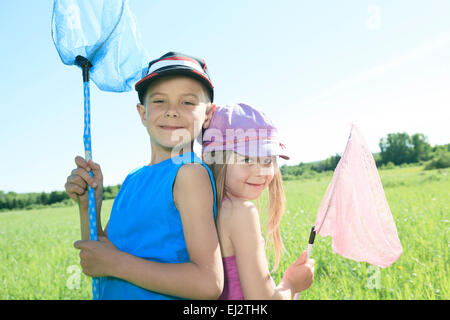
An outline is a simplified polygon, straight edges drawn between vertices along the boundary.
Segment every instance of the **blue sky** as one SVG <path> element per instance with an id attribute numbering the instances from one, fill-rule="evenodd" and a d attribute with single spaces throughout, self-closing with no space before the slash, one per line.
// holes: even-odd
<path id="1" fill-rule="evenodd" d="M 291 160 L 282 162 L 290 165 L 322 159 L 344 151 L 352 120 L 357 124 L 372 152 L 379 152 L 378 140 L 391 132 L 424 133 L 432 145 L 450 143 L 450 21 L 450 0 L 434 0 L 432 4 L 422 1 L 298 1 L 234 1 L 156 1 L 130 0 L 130 7 L 136 17 L 144 47 L 153 59 L 169 51 L 178 51 L 202 57 L 206 60 L 215 85 L 215 103 L 220 104 L 243 102 L 259 107 L 269 115 L 278 127 L 291 154 Z M 52 42 L 50 28 L 53 1 L 0 1 L 0 38 L 2 42 L 0 53 L 0 111 L 0 135 L 1 147 L 0 190 L 22 192 L 63 190 L 66 178 L 74 167 L 74 156 L 84 154 L 82 141 L 83 105 L 81 73 L 79 69 L 62 63 Z M 105 185 L 120 184 L 129 171 L 150 161 L 150 140 L 136 113 L 136 92 L 118 93 L 103 92 L 91 85 L 93 157 L 103 168 Z"/>

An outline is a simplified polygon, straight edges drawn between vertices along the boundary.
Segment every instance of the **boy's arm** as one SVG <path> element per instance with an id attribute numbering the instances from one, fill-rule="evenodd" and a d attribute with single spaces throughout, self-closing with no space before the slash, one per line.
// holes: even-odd
<path id="1" fill-rule="evenodd" d="M 213 192 L 207 170 L 201 164 L 185 164 L 179 170 L 173 188 L 174 201 L 180 213 L 186 243 L 190 258 L 190 262 L 177 264 L 169 263 L 160 263 L 146 260 L 121 251 L 117 251 L 113 262 L 108 264 L 109 269 L 107 273 L 114 277 L 123 279 L 149 290 L 180 297 L 195 299 L 216 299 L 220 296 L 223 286 L 223 269 L 219 244 L 213 216 Z"/>

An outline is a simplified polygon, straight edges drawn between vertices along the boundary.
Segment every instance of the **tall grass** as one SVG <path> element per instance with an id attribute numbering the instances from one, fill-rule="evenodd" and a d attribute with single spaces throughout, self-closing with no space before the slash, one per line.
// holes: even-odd
<path id="1" fill-rule="evenodd" d="M 450 224 L 449 209 L 450 184 L 447 170 L 423 171 L 419 166 L 379 171 L 403 248 L 403 254 L 397 262 L 387 268 L 383 269 L 346 259 L 331 251 L 331 239 L 317 236 L 311 258 L 315 259 L 315 279 L 311 288 L 300 294 L 299 299 L 450 299 L 449 261 L 448 252 L 449 245 L 448 232 Z M 65 207 L 0 213 L 0 299 L 91 299 L 90 278 L 81 273 L 78 255 L 79 251 L 73 248 L 73 242 L 80 238 L 79 216 L 76 207 Z M 323 174 L 307 180 L 292 180 L 284 182 L 287 200 L 287 208 L 281 224 L 282 237 L 286 248 L 278 269 L 273 275 L 274 280 L 278 283 L 288 265 L 296 259 L 302 250 L 306 249 L 309 232 L 314 222 L 317 210 L 332 175 Z M 107 221 L 112 205 L 112 199 L 103 204 L 103 222 Z M 267 248 L 270 263 L 274 264 L 272 251 Z M 264 192 L 261 202 L 262 208 L 268 197 Z M 263 212 L 261 218 L 263 226 L 266 218 Z"/>
<path id="2" fill-rule="evenodd" d="M 79 251 L 73 247 L 73 242 L 80 239 L 81 235 L 78 211 L 76 207 L 66 207 L 64 208 L 52 208 L 0 213 L 0 299 L 91 299 L 90 278 L 82 274 L 79 262 Z M 112 200 L 106 200 L 104 204 L 104 212 L 110 212 L 112 205 Z"/>
<path id="3" fill-rule="evenodd" d="M 299 295 L 299 299 L 450 299 L 449 263 L 448 250 L 449 245 L 448 232 L 450 224 L 449 208 L 450 200 L 450 184 L 447 170 L 436 170 L 424 172 L 421 167 L 391 169 L 379 172 L 384 186 L 386 196 L 398 230 L 399 237 L 403 247 L 403 254 L 394 264 L 384 269 L 346 259 L 334 253 L 331 248 L 331 238 L 317 236 L 311 258 L 315 259 L 315 280 L 312 287 Z M 329 176 L 303 181 L 285 181 L 287 208 L 281 228 L 286 251 L 279 269 L 273 276 L 276 283 L 280 280 L 285 269 L 306 248 L 310 230 L 314 222 L 318 206 L 332 177 L 331 173 Z M 274 260 L 269 249 L 267 254 Z"/>

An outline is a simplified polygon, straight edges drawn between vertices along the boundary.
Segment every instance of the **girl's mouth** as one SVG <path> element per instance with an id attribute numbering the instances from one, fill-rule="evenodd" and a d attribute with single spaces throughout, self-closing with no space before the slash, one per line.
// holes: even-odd
<path id="1" fill-rule="evenodd" d="M 246 183 L 250 186 L 256 188 L 260 188 L 264 186 L 264 184 L 258 184 Z"/>

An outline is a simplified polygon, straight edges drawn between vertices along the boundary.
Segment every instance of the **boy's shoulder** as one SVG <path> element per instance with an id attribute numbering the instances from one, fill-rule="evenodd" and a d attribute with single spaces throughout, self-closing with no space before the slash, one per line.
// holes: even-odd
<path id="1" fill-rule="evenodd" d="M 214 197 L 209 176 L 207 170 L 200 163 L 188 163 L 180 166 L 173 185 L 173 200 L 178 209 L 185 204 L 193 205 L 195 206 L 200 205 L 206 207 L 213 203 Z"/>
<path id="2" fill-rule="evenodd" d="M 211 190 L 211 183 L 209 175 L 207 170 L 202 164 L 198 163 L 186 163 L 181 166 L 178 171 L 174 183 L 174 190 L 188 190 L 194 192 L 198 192 L 207 190 Z"/>
<path id="3" fill-rule="evenodd" d="M 134 179 L 132 178 L 140 173 L 138 172 L 141 172 L 145 166 L 140 166 L 134 169 L 130 172 L 129 172 L 125 178 L 122 183 L 122 187 L 124 187 L 130 179 Z"/>
<path id="4" fill-rule="evenodd" d="M 144 167 L 146 166 L 142 165 L 138 167 L 137 167 L 131 171 L 128 175 L 128 176 L 132 176 L 136 174 L 143 169 L 144 169 Z"/>
<path id="5" fill-rule="evenodd" d="M 201 163 L 195 162 L 191 162 L 193 163 L 186 163 L 180 166 L 180 167 L 177 174 L 177 181 L 179 177 L 180 178 L 184 180 L 190 180 L 192 184 L 193 181 L 197 179 L 201 179 L 206 178 L 209 180 L 209 175 L 207 170 Z"/>

